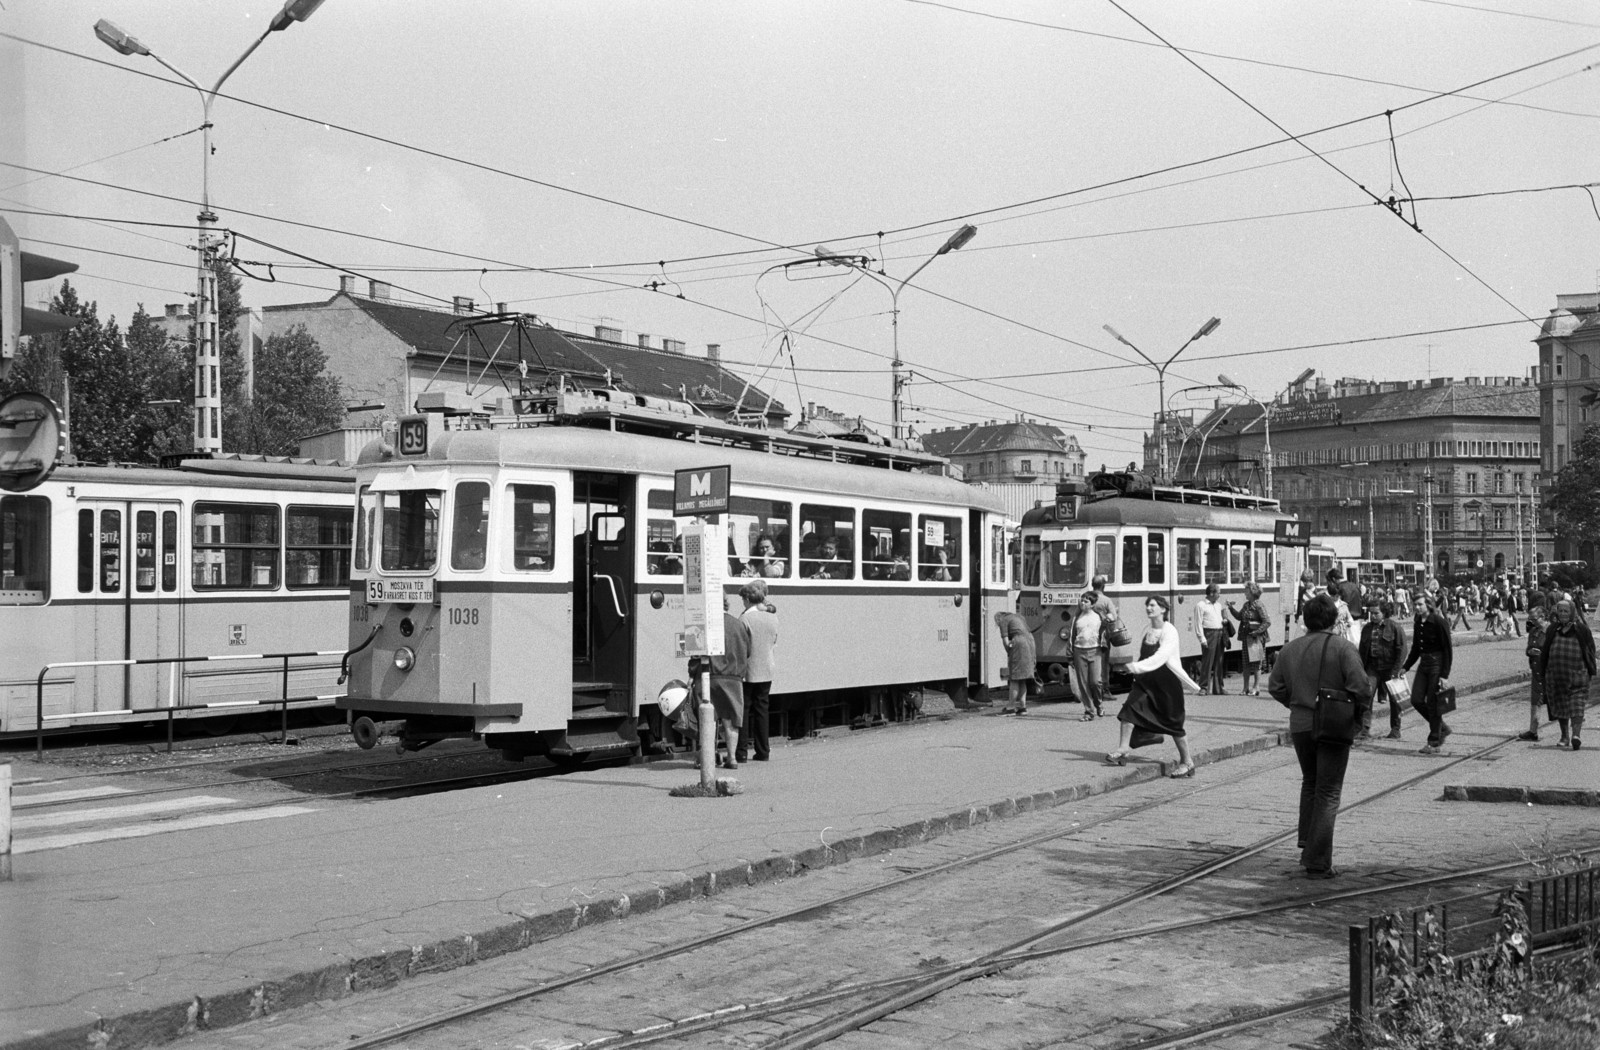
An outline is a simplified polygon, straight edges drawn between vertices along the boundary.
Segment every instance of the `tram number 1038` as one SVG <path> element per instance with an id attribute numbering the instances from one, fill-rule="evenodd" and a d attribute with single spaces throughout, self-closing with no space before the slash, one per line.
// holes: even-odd
<path id="1" fill-rule="evenodd" d="M 479 624 L 479 609 L 475 607 L 448 607 L 447 612 L 447 620 L 450 625 L 475 626 Z"/>

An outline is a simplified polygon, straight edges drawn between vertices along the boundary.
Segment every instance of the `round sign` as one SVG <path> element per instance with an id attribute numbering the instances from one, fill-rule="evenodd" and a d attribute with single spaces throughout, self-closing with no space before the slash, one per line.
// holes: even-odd
<path id="1" fill-rule="evenodd" d="M 25 392 L 12 395 L 0 402 L 0 490 L 21 492 L 33 489 L 49 477 L 65 452 L 65 434 L 59 410 L 51 399 L 41 394 Z"/>

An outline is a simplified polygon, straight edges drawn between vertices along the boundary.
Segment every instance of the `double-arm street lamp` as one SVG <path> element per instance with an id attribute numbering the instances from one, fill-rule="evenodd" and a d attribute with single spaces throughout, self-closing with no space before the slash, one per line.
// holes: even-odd
<path id="1" fill-rule="evenodd" d="M 1273 456 L 1270 435 L 1270 409 L 1251 394 L 1248 389 L 1225 374 L 1219 374 L 1218 381 L 1222 386 L 1233 389 L 1245 397 L 1260 409 L 1264 430 L 1264 463 L 1265 497 L 1273 498 Z"/>
<path id="2" fill-rule="evenodd" d="M 854 269 L 885 287 L 891 295 L 893 348 L 892 367 L 892 436 L 897 440 L 906 437 L 903 419 L 903 392 L 905 383 L 902 373 L 903 365 L 898 346 L 898 296 L 908 283 L 938 257 L 959 249 L 971 241 L 978 231 L 974 225 L 966 224 L 953 233 L 936 251 L 905 278 L 895 283 L 885 275 L 868 267 L 866 258 L 858 256 L 846 256 L 837 254 L 820 245 L 813 249 L 813 254 L 824 263 Z"/>
<path id="3" fill-rule="evenodd" d="M 1220 324 L 1220 318 L 1212 317 L 1174 353 L 1164 362 L 1158 364 L 1135 345 L 1108 324 L 1102 326 L 1114 339 L 1130 348 L 1152 367 L 1156 369 L 1158 376 L 1158 417 L 1157 424 L 1158 460 L 1162 483 L 1168 480 L 1167 450 L 1165 437 L 1166 403 L 1164 392 L 1164 379 L 1166 370 L 1190 344 L 1214 331 Z"/>
<path id="4" fill-rule="evenodd" d="M 195 369 L 193 442 L 196 453 L 221 453 L 221 396 L 216 287 L 213 256 L 216 246 L 212 233 L 218 217 L 211 211 L 209 192 L 209 158 L 211 154 L 211 105 L 224 82 L 272 32 L 281 31 L 296 22 L 304 22 L 324 0 L 287 0 L 266 30 L 233 62 L 209 90 L 152 51 L 147 46 L 104 18 L 96 23 L 93 30 L 99 39 L 123 56 L 148 56 L 190 85 L 200 94 L 203 112 L 202 137 L 202 200 L 198 220 L 197 302 L 195 308 Z"/>

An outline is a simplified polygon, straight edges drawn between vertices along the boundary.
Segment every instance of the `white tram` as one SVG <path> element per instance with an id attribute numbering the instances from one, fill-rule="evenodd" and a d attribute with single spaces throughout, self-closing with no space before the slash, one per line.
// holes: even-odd
<path id="1" fill-rule="evenodd" d="M 1079 598 L 1097 574 L 1109 579 L 1105 592 L 1131 630 L 1133 643 L 1111 650 L 1113 670 L 1136 659 L 1149 596 L 1160 595 L 1170 603 L 1170 620 L 1178 630 L 1185 659 L 1198 658 L 1201 648 L 1194 623 L 1194 607 L 1211 583 L 1220 585 L 1223 599 L 1243 608 L 1245 583 L 1259 583 L 1271 630 L 1267 645 L 1269 652 L 1283 645 L 1286 619 L 1293 614 L 1299 558 L 1282 565 L 1274 540 L 1274 525 L 1281 517 L 1276 500 L 1236 493 L 1156 486 L 1141 474 L 1093 474 L 1079 491 L 1062 485 L 1056 505 L 1037 508 L 1024 516 L 1021 530 L 1022 570 L 1019 610 L 1035 634 L 1041 676 L 1052 682 L 1064 681 L 1072 654 L 1067 624 Z M 1279 578 L 1291 580 L 1285 595 Z"/>
<path id="2" fill-rule="evenodd" d="M 353 476 L 349 468 L 226 459 L 186 461 L 180 469 L 62 466 L 34 490 L 0 498 L 0 738 L 35 733 L 38 676 L 47 663 L 189 657 L 189 663 L 52 669 L 42 690 L 46 730 L 53 731 L 164 719 L 169 706 L 175 718 L 217 716 L 218 710 L 183 710 L 198 705 L 251 701 L 290 696 L 326 696 L 336 689 L 339 657 L 293 660 L 286 679 L 281 662 L 192 660 L 250 653 L 343 649 L 349 595 Z M 332 707 L 327 699 L 289 705 Z"/>
<path id="3" fill-rule="evenodd" d="M 924 471 L 944 461 L 918 452 L 739 426 L 684 414 L 682 407 L 615 391 L 562 391 L 509 417 L 476 420 L 435 414 L 403 420 L 397 446 L 369 447 L 358 464 L 358 522 L 353 571 L 348 695 L 338 705 L 352 712 L 356 739 L 370 745 L 374 720 L 405 718 L 400 748 L 418 748 L 447 737 L 480 737 L 512 759 L 536 754 L 567 762 L 636 749 L 641 707 L 648 725 L 660 686 L 685 674 L 681 525 L 672 512 L 674 471 L 726 464 L 731 468 L 727 594 L 734 597 L 747 576 L 763 576 L 781 621 L 772 704 L 775 732 L 789 714 L 803 714 L 791 735 L 819 722 L 873 716 L 903 688 L 931 684 L 963 699 L 969 684 L 999 685 L 1000 641 L 992 615 L 1006 603 L 1009 576 L 1003 507 L 980 490 Z"/>

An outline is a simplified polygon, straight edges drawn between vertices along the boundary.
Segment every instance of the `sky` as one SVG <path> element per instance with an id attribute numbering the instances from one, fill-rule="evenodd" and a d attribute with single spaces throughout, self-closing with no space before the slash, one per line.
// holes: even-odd
<path id="1" fill-rule="evenodd" d="M 1265 401 L 1309 368 L 1331 380 L 1527 375 L 1539 324 L 1562 294 L 1595 292 L 1600 278 L 1600 211 L 1582 184 L 1600 182 L 1600 7 L 1580 0 L 1331 0 L 1313 5 L 1241 0 L 858 0 L 683 2 L 327 0 L 310 18 L 270 37 L 229 77 L 212 109 L 211 205 L 234 240 L 248 306 L 325 300 L 344 272 L 391 282 L 396 298 L 437 306 L 463 295 L 582 330 L 600 324 L 683 341 L 692 355 L 718 343 L 725 361 L 791 406 L 814 402 L 888 428 L 896 302 L 900 353 L 910 374 L 907 417 L 920 430 L 1025 416 L 1075 433 L 1093 468 L 1136 460 L 1159 401 L 1156 370 L 1103 328 L 1108 324 L 1148 357 L 1165 362 L 1212 316 L 1222 322 L 1169 365 L 1164 388 L 1173 410 L 1211 405 L 1223 373 Z M 240 0 L 0 0 L 0 209 L 31 251 L 81 263 L 71 282 L 117 320 L 193 299 L 194 219 L 201 193 L 201 96 L 148 57 L 121 57 L 92 33 L 104 17 L 207 88 L 261 35 L 281 5 Z M 883 279 L 815 262 L 815 246 L 869 259 Z M 966 222 L 979 232 L 890 294 Z"/>

